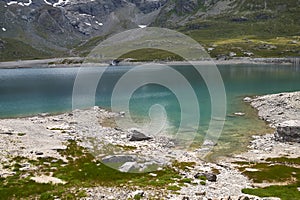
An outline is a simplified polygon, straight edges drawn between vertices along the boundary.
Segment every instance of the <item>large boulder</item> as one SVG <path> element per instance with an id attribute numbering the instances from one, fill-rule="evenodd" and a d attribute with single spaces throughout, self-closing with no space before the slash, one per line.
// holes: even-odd
<path id="1" fill-rule="evenodd" d="M 132 130 L 132 134 L 130 140 L 131 141 L 144 141 L 152 139 L 151 137 L 147 136 L 144 134 L 138 131 L 134 130 L 133 132 Z"/>
<path id="2" fill-rule="evenodd" d="M 198 178 L 205 177 L 206 179 L 207 180 L 211 182 L 216 182 L 217 180 L 217 176 L 215 174 L 211 173 L 205 173 L 199 172 L 201 173 L 198 173 L 193 177 Z"/>
<path id="3" fill-rule="evenodd" d="M 277 124 L 276 127 L 275 138 L 280 141 L 285 142 L 300 142 L 300 120 L 291 120 L 281 123 Z"/>

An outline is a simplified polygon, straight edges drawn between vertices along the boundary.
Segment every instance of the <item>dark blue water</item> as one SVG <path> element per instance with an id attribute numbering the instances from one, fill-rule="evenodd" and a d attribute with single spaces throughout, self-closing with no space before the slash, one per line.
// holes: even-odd
<path id="1" fill-rule="evenodd" d="M 223 135 L 221 139 L 223 151 L 232 152 L 232 143 L 237 144 L 244 138 L 251 133 L 259 132 L 258 128 L 265 129 L 264 123 L 258 120 L 254 111 L 246 104 L 241 100 L 245 96 L 249 96 L 294 91 L 300 91 L 300 71 L 291 66 L 285 65 L 225 65 L 218 66 L 225 84 L 227 99 L 227 117 Z M 79 68 L 59 68 L 43 69 L 34 68 L 30 69 L 0 69 L 0 118 L 23 116 L 27 116 L 39 113 L 49 112 L 53 113 L 67 111 L 72 109 L 72 93 L 74 81 Z M 158 103 L 164 106 L 167 112 L 169 121 L 176 128 L 180 120 L 180 110 L 178 101 L 175 96 L 169 89 L 159 85 L 154 84 L 150 84 L 139 88 L 133 95 L 130 101 L 130 110 L 133 116 L 137 116 L 136 120 L 145 118 L 147 120 L 149 107 L 154 104 Z M 191 84 L 197 95 L 200 105 L 201 119 L 199 133 L 207 128 L 211 113 L 210 108 L 211 104 L 207 88 L 200 75 L 190 66 L 173 66 L 177 71 L 184 75 Z M 97 89 L 96 104 L 106 108 L 110 108 L 111 102 L 111 94 L 115 84 L 121 76 L 131 68 L 119 66 L 110 68 L 100 82 Z M 247 116 L 241 117 L 232 117 L 231 114 L 235 112 L 245 112 Z M 179 88 L 183 90 L 186 88 Z"/>

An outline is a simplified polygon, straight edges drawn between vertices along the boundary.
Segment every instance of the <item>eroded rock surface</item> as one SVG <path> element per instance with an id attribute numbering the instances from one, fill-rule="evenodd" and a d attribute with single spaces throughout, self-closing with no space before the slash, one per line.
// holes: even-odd
<path id="1" fill-rule="evenodd" d="M 270 126 L 276 129 L 275 134 L 275 139 L 285 142 L 300 142 L 300 92 L 295 92 L 293 93 L 285 93 L 269 95 L 262 96 L 252 100 L 251 105 L 258 110 L 259 117 L 269 123 L 270 123 Z"/>

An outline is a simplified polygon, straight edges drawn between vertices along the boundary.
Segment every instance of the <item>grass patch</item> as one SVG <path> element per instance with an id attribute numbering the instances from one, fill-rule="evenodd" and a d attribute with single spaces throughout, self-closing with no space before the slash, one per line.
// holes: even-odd
<path id="1" fill-rule="evenodd" d="M 89 40 L 84 42 L 80 45 L 75 48 L 74 51 L 78 53 L 79 55 L 84 57 L 86 56 L 98 45 L 107 37 L 105 36 L 98 36 L 94 37 Z"/>
<path id="2" fill-rule="evenodd" d="M 116 147 L 118 147 L 126 151 L 130 151 L 135 150 L 138 148 L 134 146 L 120 145 L 116 145 Z"/>
<path id="3" fill-rule="evenodd" d="M 32 47 L 28 44 L 27 44 L 22 41 L 10 38 L 1 38 L 0 40 L 0 44 L 4 45 L 0 52 L 0 61 L 9 61 L 27 59 L 41 59 L 50 57 L 50 54 L 43 52 Z"/>
<path id="4" fill-rule="evenodd" d="M 206 176 L 200 176 L 197 178 L 203 181 L 206 181 L 207 180 Z"/>
<path id="5" fill-rule="evenodd" d="M 267 159 L 264 163 L 257 163 L 239 162 L 235 163 L 240 165 L 239 170 L 248 177 L 253 180 L 254 183 L 270 183 L 271 185 L 267 187 L 263 188 L 243 189 L 243 193 L 254 195 L 261 197 L 278 197 L 283 200 L 287 200 L 300 199 L 300 193 L 297 188 L 300 187 L 300 170 L 299 166 L 300 158 L 291 158 L 281 157 L 279 158 L 271 158 Z M 251 168 L 259 170 L 257 171 L 247 171 L 246 168 Z"/>
<path id="6" fill-rule="evenodd" d="M 195 162 L 182 162 L 174 161 L 172 165 L 177 168 L 183 170 L 185 170 L 189 168 L 189 167 L 193 168 L 196 164 Z"/>
<path id="7" fill-rule="evenodd" d="M 233 16 L 230 14 L 225 14 L 204 20 L 202 19 L 196 19 L 191 21 L 182 27 L 178 28 L 179 31 L 186 34 L 194 39 L 206 48 L 211 47 L 215 48 L 210 53 L 211 57 L 216 57 L 218 55 L 227 55 L 231 52 L 235 52 L 239 56 L 248 56 L 243 53 L 246 52 L 252 52 L 254 57 L 276 57 L 299 56 L 300 44 L 299 38 L 300 30 L 299 18 L 295 16 L 299 13 L 299 6 L 294 6 L 295 9 L 291 9 L 288 11 L 282 12 L 273 17 L 274 13 L 267 11 L 254 11 L 254 10 L 243 13 L 236 14 Z M 243 22 L 236 22 L 232 21 L 232 17 L 237 18 L 242 16 L 247 17 L 247 21 Z M 266 16 L 270 16 L 267 20 L 261 20 L 256 18 L 262 14 Z M 263 43 L 277 47 L 275 48 L 260 48 Z"/>
<path id="8" fill-rule="evenodd" d="M 300 198 L 300 193 L 297 188 L 300 185 L 290 185 L 286 186 L 272 186 L 264 188 L 252 189 L 243 189 L 242 192 L 247 194 L 254 195 L 261 197 L 278 197 L 282 200 L 299 200 Z"/>
<path id="9" fill-rule="evenodd" d="M 116 187 L 123 187 L 125 184 L 128 188 L 135 187 L 165 189 L 175 191 L 180 190 L 180 187 L 170 185 L 182 183 L 188 183 L 192 181 L 191 179 L 183 179 L 179 173 L 177 168 L 173 166 L 166 167 L 162 170 L 155 172 L 157 177 L 149 176 L 149 173 L 141 174 L 123 173 L 109 167 L 96 160 L 92 154 L 82 147 L 77 145 L 76 141 L 70 141 L 65 150 L 59 150 L 59 153 L 67 158 L 68 162 L 49 157 L 41 158 L 37 160 L 32 160 L 22 157 L 16 157 L 12 160 L 11 165 L 6 167 L 15 171 L 15 174 L 6 178 L 2 178 L 0 182 L 0 193 L 1 199 L 19 199 L 23 198 L 36 199 L 52 199 L 56 198 L 65 199 L 75 199 L 86 195 L 84 191 L 79 189 L 99 186 Z M 43 174 L 46 175 L 52 173 L 53 177 L 60 178 L 68 183 L 64 185 L 39 184 L 29 179 L 32 177 Z M 26 171 L 21 171 L 20 169 L 23 163 L 29 163 L 37 168 L 37 169 Z M 181 167 L 194 165 L 191 163 L 175 163 L 175 166 Z"/>
<path id="10" fill-rule="evenodd" d="M 176 186 L 168 186 L 167 189 L 173 191 L 177 191 L 181 189 L 180 187 Z"/>
<path id="11" fill-rule="evenodd" d="M 138 200 L 142 199 L 142 196 L 140 194 L 136 194 L 133 198 L 134 200 Z"/>
<path id="12" fill-rule="evenodd" d="M 267 162 L 278 163 L 283 164 L 296 165 L 300 165 L 300 157 L 298 158 L 292 158 L 280 157 L 278 158 L 269 158 L 266 160 Z"/>
<path id="13" fill-rule="evenodd" d="M 184 178 L 179 181 L 182 183 L 189 183 L 189 185 L 192 181 L 192 179 L 188 178 Z"/>
<path id="14" fill-rule="evenodd" d="M 300 169 L 282 165 L 273 165 L 261 163 L 255 165 L 252 167 L 261 171 L 254 172 L 244 171 L 243 173 L 250 178 L 256 183 L 260 183 L 267 182 L 271 183 L 274 182 L 282 182 L 289 181 L 293 178 L 299 178 L 300 173 Z"/>
<path id="15" fill-rule="evenodd" d="M 150 49 L 144 49 L 132 51 L 121 56 L 120 59 L 132 58 L 132 62 L 137 62 L 156 61 L 183 61 L 184 59 L 180 56 L 170 52 L 162 50 L 157 49 L 153 49 L 149 48 Z"/>

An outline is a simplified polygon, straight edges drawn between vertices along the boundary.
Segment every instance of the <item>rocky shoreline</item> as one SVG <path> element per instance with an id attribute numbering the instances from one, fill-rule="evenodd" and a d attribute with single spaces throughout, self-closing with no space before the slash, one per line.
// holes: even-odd
<path id="1" fill-rule="evenodd" d="M 10 61 L 4 62 L 0 62 L 0 69 L 28 68 L 52 68 L 75 67 L 81 67 L 83 62 L 85 62 L 85 58 L 81 57 L 70 57 L 66 58 L 52 58 L 48 59 L 28 60 Z M 295 58 L 262 58 L 240 57 L 235 57 L 228 59 L 215 59 L 200 61 L 192 61 L 195 62 L 199 62 L 199 64 L 207 62 L 210 64 L 213 62 L 217 65 L 221 65 L 244 64 L 285 64 L 290 65 L 295 64 L 296 61 Z M 181 61 L 171 61 L 167 62 L 163 61 L 158 61 L 157 64 L 178 65 L 186 65 L 191 63 Z M 142 65 L 148 62 L 122 62 L 118 65 Z M 107 63 L 97 63 L 96 66 L 107 66 Z M 95 66 L 95 64 L 91 63 L 84 63 L 87 65 Z"/>
<path id="2" fill-rule="evenodd" d="M 250 104 L 257 109 L 260 117 L 262 119 L 269 123 L 272 128 L 273 126 L 276 130 L 275 135 L 275 139 L 282 142 L 300 142 L 300 92 L 293 93 L 285 93 L 269 95 L 257 98 Z"/>
<path id="3" fill-rule="evenodd" d="M 244 98 L 244 101 L 248 103 L 258 111 L 258 116 L 263 120 L 267 122 L 270 127 L 274 128 L 274 134 L 269 134 L 261 136 L 253 136 L 253 140 L 250 145 L 250 150 L 240 155 L 236 155 L 235 158 L 241 158 L 242 160 L 257 161 L 269 158 L 279 157 L 283 156 L 287 157 L 294 158 L 300 157 L 300 151 L 299 153 L 300 145 L 299 141 L 300 111 L 300 92 L 292 92 L 290 93 L 284 93 L 260 96 L 261 97 L 254 97 L 253 99 L 249 97 Z M 295 135 L 289 135 L 291 130 L 295 130 Z M 285 140 L 282 139 L 282 135 L 285 135 Z M 284 131 L 281 127 L 285 127 Z M 277 133 L 280 132 L 280 135 Z"/>
<path id="4" fill-rule="evenodd" d="M 59 154 L 58 151 L 66 149 L 68 141 L 72 140 L 87 149 L 97 158 L 103 161 L 122 160 L 123 164 L 117 168 L 122 171 L 141 171 L 151 165 L 155 165 L 159 167 L 150 173 L 151 176 L 157 176 L 157 171 L 163 170 L 164 166 L 172 166 L 172 162 L 194 162 L 193 166 L 182 169 L 176 169 L 183 178 L 190 181 L 180 186 L 180 190 L 176 191 L 162 190 L 147 188 L 122 186 L 124 187 L 108 187 L 80 188 L 86 192 L 87 196 L 81 199 L 128 199 L 138 195 L 145 199 L 237 199 L 262 199 L 257 197 L 246 195 L 240 191 L 244 188 L 258 187 L 237 169 L 235 162 L 239 161 L 248 162 L 258 162 L 265 159 L 283 156 L 293 158 L 300 158 L 300 143 L 283 141 L 273 134 L 258 136 L 253 136 L 253 140 L 249 145 L 249 150 L 245 153 L 221 160 L 216 163 L 207 163 L 199 158 L 200 149 L 184 152 L 176 147 L 176 141 L 164 136 L 146 136 L 135 128 L 123 130 L 107 122 L 115 117 L 122 117 L 123 113 L 112 113 L 98 107 L 86 110 L 74 110 L 73 112 L 56 115 L 41 114 L 33 117 L 0 120 L 0 177 L 4 178 L 14 175 L 14 171 L 4 167 L 9 164 L 12 158 L 20 156 L 32 159 L 45 158 L 50 157 L 67 161 L 65 157 Z M 244 99 L 258 110 L 259 117 L 270 123 L 271 127 L 278 128 L 283 122 L 300 119 L 300 92 L 295 92 Z M 31 180 L 61 184 L 65 181 L 54 177 L 36 174 Z M 28 163 L 22 163 L 22 170 L 36 170 Z M 114 153 L 110 155 L 100 149 L 108 149 Z M 205 185 L 198 177 L 206 176 Z M 178 186 L 177 182 L 172 186 Z M 275 198 L 262 198 L 266 199 L 277 199 Z"/>
<path id="5" fill-rule="evenodd" d="M 190 199 L 218 199 L 219 197 L 242 196 L 241 189 L 250 185 L 250 182 L 235 169 L 217 164 L 211 163 L 207 163 L 198 158 L 197 151 L 191 152 L 182 152 L 173 148 L 174 142 L 165 137 L 152 137 L 151 140 L 131 141 L 136 131 L 135 129 L 127 130 L 121 130 L 117 128 L 105 127 L 101 125 L 105 119 L 115 117 L 121 117 L 121 114 L 109 112 L 98 107 L 87 110 L 76 110 L 71 113 L 65 113 L 60 115 L 50 116 L 46 114 L 27 118 L 9 119 L 4 119 L 0 120 L 1 153 L 0 156 L 1 163 L 0 168 L 0 177 L 7 177 L 15 173 L 2 167 L 10 163 L 10 158 L 20 156 L 35 159 L 43 157 L 51 157 L 66 160 L 58 154 L 56 150 L 65 149 L 67 140 L 75 140 L 82 146 L 88 149 L 102 148 L 109 144 L 116 146 L 132 147 L 131 155 L 138 157 L 148 158 L 148 161 L 154 161 L 162 167 L 170 164 L 171 160 L 175 158 L 179 162 L 196 162 L 195 166 L 188 169 L 187 171 L 181 169 L 180 174 L 187 179 L 193 180 L 193 184 L 185 184 L 177 194 L 171 191 L 147 190 L 143 190 L 145 198 L 182 199 L 187 196 Z M 104 199 L 126 199 L 132 197 L 132 194 L 142 188 L 131 189 L 126 187 L 126 189 L 115 187 L 109 188 L 101 187 L 85 189 L 90 197 L 85 199 L 99 199 L 101 196 Z M 195 179 L 195 175 L 200 172 L 207 174 L 212 174 L 215 178 L 209 179 L 205 185 L 200 184 L 201 180 Z M 113 159 L 125 159 L 125 163 L 135 163 L 130 167 L 136 167 L 137 161 L 129 162 L 128 157 L 114 155 Z M 74 116 L 78 119 L 86 119 L 79 123 L 74 121 Z M 93 145 L 98 138 L 100 140 L 95 143 L 100 144 L 97 148 Z M 30 170 L 30 166 L 24 164 L 25 170 Z M 218 175 L 212 173 L 213 169 L 218 171 Z M 87 138 L 94 138 L 92 143 Z M 86 130 L 92 126 L 94 130 Z M 95 116 L 99 121 L 92 120 Z M 151 174 L 155 176 L 155 170 Z M 44 176 L 45 179 L 53 180 Z"/>

